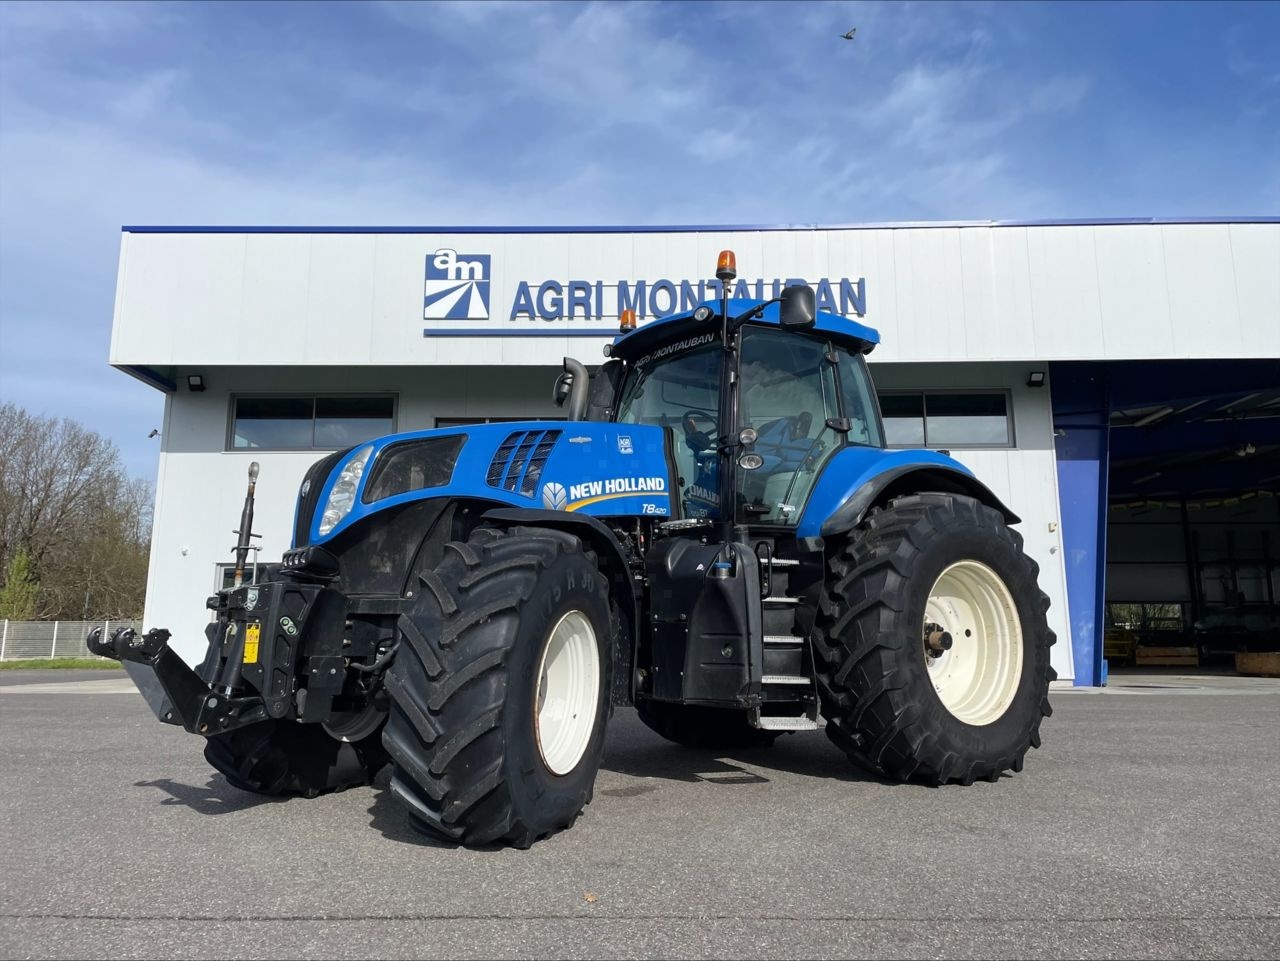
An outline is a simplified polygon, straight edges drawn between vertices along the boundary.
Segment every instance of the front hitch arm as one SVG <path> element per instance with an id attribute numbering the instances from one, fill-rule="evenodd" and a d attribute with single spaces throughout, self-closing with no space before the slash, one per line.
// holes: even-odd
<path id="1" fill-rule="evenodd" d="M 122 627 L 105 639 L 101 627 L 91 631 L 85 642 L 91 653 L 122 662 L 130 676 L 161 721 L 181 726 L 191 733 L 209 736 L 223 733 L 267 719 L 268 713 L 262 698 L 229 696 L 215 690 L 193 670 L 169 646 L 170 631 L 158 627 L 140 635 L 132 628 Z"/>

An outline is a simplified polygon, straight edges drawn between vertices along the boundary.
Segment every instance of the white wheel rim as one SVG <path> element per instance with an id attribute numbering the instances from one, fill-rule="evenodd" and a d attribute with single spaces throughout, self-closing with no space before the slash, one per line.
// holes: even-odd
<path id="1" fill-rule="evenodd" d="M 600 663 L 596 634 L 589 620 L 582 612 L 574 610 L 562 616 L 548 636 L 539 665 L 535 706 L 535 734 L 543 762 L 553 774 L 560 776 L 570 773 L 581 760 L 594 730 L 599 697 Z"/>
<path id="2" fill-rule="evenodd" d="M 1011 705 L 1021 679 L 1023 655 L 1022 625 L 1012 595 L 1000 576 L 989 567 L 977 561 L 967 560 L 954 563 L 943 571 L 930 591 L 925 614 L 926 634 L 949 633 L 952 647 L 937 654 L 930 651 L 926 635 L 922 648 L 930 680 L 943 706 L 958 719 L 973 726 L 987 726 L 1002 717 Z"/>

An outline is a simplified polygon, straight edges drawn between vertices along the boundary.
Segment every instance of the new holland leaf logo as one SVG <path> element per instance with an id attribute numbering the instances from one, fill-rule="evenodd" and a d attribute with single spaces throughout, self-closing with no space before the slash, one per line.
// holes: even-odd
<path id="1" fill-rule="evenodd" d="M 542 488 L 542 500 L 545 507 L 551 510 L 563 510 L 567 502 L 567 496 L 565 487 L 559 483 L 549 482 Z"/>

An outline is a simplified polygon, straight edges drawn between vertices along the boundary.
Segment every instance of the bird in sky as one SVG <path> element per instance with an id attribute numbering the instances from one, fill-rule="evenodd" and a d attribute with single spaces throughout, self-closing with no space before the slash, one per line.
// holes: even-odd
<path id="1" fill-rule="evenodd" d="M 850 29 L 845 33 L 841 35 L 841 38 L 847 40 L 853 40 L 856 32 L 856 27 Z"/>

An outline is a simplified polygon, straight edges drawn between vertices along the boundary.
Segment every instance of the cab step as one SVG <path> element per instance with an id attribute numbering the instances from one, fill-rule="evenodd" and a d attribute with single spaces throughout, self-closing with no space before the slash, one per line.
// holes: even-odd
<path id="1" fill-rule="evenodd" d="M 792 646 L 801 645 L 805 642 L 805 638 L 799 636 L 787 634 L 789 635 L 764 635 L 762 643 L 766 646 Z"/>
<path id="2" fill-rule="evenodd" d="M 808 686 L 812 685 L 812 680 L 806 677 L 795 675 L 764 675 L 761 679 L 762 685 L 785 685 Z"/>
<path id="3" fill-rule="evenodd" d="M 823 721 L 813 719 L 807 716 L 762 716 L 758 719 L 757 728 L 764 730 L 788 731 L 815 730 L 825 725 Z"/>

